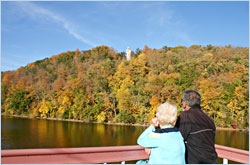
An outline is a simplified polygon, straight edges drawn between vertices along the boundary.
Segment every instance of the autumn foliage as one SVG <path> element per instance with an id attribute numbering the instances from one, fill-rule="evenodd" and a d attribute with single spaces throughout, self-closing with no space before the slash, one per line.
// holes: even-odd
<path id="1" fill-rule="evenodd" d="M 136 54 L 132 57 L 131 61 L 127 61 L 123 52 L 119 53 L 112 48 L 107 46 L 101 46 L 85 51 L 69 51 L 30 64 L 15 71 L 2 72 L 1 79 L 1 113 L 24 115 L 36 117 L 59 118 L 106 122 L 139 123 L 148 123 L 154 115 L 158 105 L 166 101 L 176 105 L 181 113 L 181 99 L 184 91 L 190 89 L 195 89 L 201 93 L 203 110 L 214 120 L 217 126 L 224 127 L 231 127 L 231 123 L 236 123 L 238 127 L 243 128 L 248 127 L 249 105 L 249 48 L 225 46 L 226 47 L 218 47 L 210 45 L 203 47 L 199 45 L 193 45 L 189 48 L 184 46 L 170 47 L 165 46 L 161 49 L 152 49 L 146 46 L 141 50 L 137 49 Z"/>

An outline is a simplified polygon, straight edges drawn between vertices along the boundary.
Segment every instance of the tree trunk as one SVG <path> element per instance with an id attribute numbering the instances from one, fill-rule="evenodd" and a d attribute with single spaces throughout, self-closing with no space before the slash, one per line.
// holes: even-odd
<path id="1" fill-rule="evenodd" d="M 115 99 L 113 97 L 114 110 L 115 118 L 116 116 L 116 108 Z"/>

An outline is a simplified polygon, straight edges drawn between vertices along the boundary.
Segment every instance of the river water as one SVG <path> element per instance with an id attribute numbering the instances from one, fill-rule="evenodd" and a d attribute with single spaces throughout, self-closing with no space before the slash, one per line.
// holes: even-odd
<path id="1" fill-rule="evenodd" d="M 138 136 L 142 133 L 145 127 L 139 126 L 125 126 L 117 125 L 97 124 L 77 122 L 73 122 L 53 120 L 34 119 L 11 117 L 5 116 L 1 116 L 1 149 L 17 149 L 40 148 L 56 148 L 79 147 L 113 146 L 130 145 L 137 145 L 137 140 Z M 237 148 L 247 150 L 249 150 L 249 132 L 245 131 L 239 131 L 217 130 L 216 135 L 216 144 Z"/>

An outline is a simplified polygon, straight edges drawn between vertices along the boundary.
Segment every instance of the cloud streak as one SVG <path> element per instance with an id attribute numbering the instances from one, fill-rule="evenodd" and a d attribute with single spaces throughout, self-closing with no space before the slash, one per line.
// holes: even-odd
<path id="1" fill-rule="evenodd" d="M 183 16 L 175 10 L 175 6 L 168 4 L 170 3 L 164 2 L 159 2 L 155 3 L 149 3 L 142 6 L 145 11 L 149 11 L 146 19 L 147 31 L 146 35 L 147 37 L 151 37 L 155 36 L 158 32 L 158 31 L 162 31 L 162 36 L 165 36 L 166 38 L 170 37 L 172 39 L 170 40 L 175 40 L 183 43 L 184 44 L 190 44 L 194 42 L 191 37 L 189 33 L 190 29 L 192 31 L 191 27 L 187 25 L 186 21 L 182 19 Z"/>
<path id="2" fill-rule="evenodd" d="M 47 19 L 56 23 L 61 24 L 64 29 L 72 36 L 78 40 L 93 47 L 97 46 L 96 45 L 95 43 L 87 39 L 83 36 L 73 27 L 72 23 L 64 18 L 58 14 L 42 7 L 38 5 L 31 2 L 16 2 L 16 5 L 22 9 L 22 10 L 30 16 L 36 19 L 39 18 Z"/>

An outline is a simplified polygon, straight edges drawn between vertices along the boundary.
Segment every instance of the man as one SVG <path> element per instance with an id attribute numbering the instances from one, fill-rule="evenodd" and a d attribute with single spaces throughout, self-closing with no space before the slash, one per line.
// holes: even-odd
<path id="1" fill-rule="evenodd" d="M 185 156 L 186 160 L 186 163 L 191 164 L 217 164 L 217 154 L 215 150 L 215 135 L 216 129 L 213 120 L 206 114 L 202 111 L 200 106 L 201 102 L 201 98 L 200 94 L 196 91 L 192 90 L 184 91 L 182 102 L 183 107 L 183 111 L 178 118 L 175 126 L 179 129 L 183 136 L 186 147 L 186 152 Z"/>

